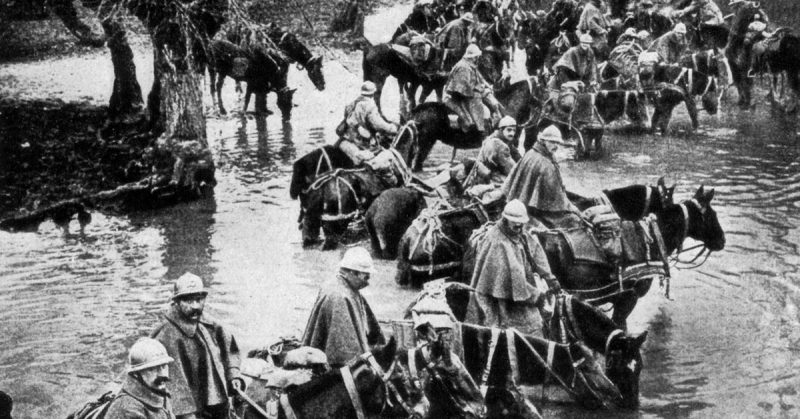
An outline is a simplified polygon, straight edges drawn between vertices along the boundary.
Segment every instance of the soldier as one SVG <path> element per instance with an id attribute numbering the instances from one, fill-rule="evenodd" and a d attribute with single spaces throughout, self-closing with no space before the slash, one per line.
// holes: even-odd
<path id="1" fill-rule="evenodd" d="M 443 51 L 443 63 L 444 69 L 450 69 L 452 65 L 462 58 L 471 42 L 473 37 L 473 23 L 474 19 L 472 13 L 467 12 L 460 17 L 448 23 L 436 34 L 435 41 Z"/>
<path id="2" fill-rule="evenodd" d="M 171 419 L 175 417 L 169 404 L 169 394 L 167 390 L 167 384 L 170 380 L 169 375 L 169 364 L 174 361 L 167 353 L 166 348 L 156 340 L 144 337 L 132 345 L 129 351 L 129 366 L 127 376 L 120 393 L 111 403 L 105 416 L 106 419 Z"/>
<path id="3" fill-rule="evenodd" d="M 370 350 L 371 346 L 385 343 L 379 324 L 367 302 L 359 291 L 369 285 L 370 276 L 375 273 L 372 259 L 367 250 L 361 247 L 355 247 L 348 250 L 341 259 L 336 277 L 323 285 L 309 317 L 302 341 L 302 345 L 313 347 L 324 351 L 331 367 L 341 367 L 349 360 Z"/>
<path id="4" fill-rule="evenodd" d="M 668 64 L 677 64 L 681 56 L 687 47 L 686 38 L 686 26 L 682 23 L 677 23 L 673 30 L 656 39 L 647 50 L 657 53 L 661 62 Z"/>
<path id="5" fill-rule="evenodd" d="M 577 31 L 579 36 L 586 34 L 590 35 L 592 39 L 592 47 L 596 56 L 601 57 L 605 57 L 607 53 L 608 43 L 607 35 L 609 25 L 602 11 L 602 0 L 587 0 L 584 8 L 579 20 Z"/>
<path id="6" fill-rule="evenodd" d="M 211 320 L 203 314 L 207 293 L 201 279 L 194 274 L 186 273 L 175 282 L 171 308 L 164 316 L 164 321 L 153 333 L 152 337 L 162 343 L 175 362 L 172 377 L 167 386 L 172 398 L 173 410 L 178 419 L 226 418 L 229 408 L 228 398 L 233 395 L 234 390 L 244 391 L 245 383 L 239 371 L 240 361 L 240 351 L 235 339 L 220 325 Z"/>
<path id="7" fill-rule="evenodd" d="M 521 159 L 515 140 L 517 129 L 517 122 L 511 116 L 504 116 L 500 121 L 497 129 L 484 140 L 473 168 L 464 184 L 471 195 L 482 198 L 484 205 L 502 198 L 501 187 L 517 161 Z"/>
<path id="8" fill-rule="evenodd" d="M 474 254 L 474 261 L 466 265 L 472 266 L 470 285 L 475 289 L 475 298 L 485 318 L 482 323 L 486 326 L 504 328 L 515 328 L 523 333 L 542 336 L 542 320 L 538 309 L 543 305 L 546 293 L 551 289 L 556 290 L 560 289 L 560 285 L 551 271 L 546 255 L 539 242 L 525 227 L 529 220 L 526 206 L 515 198 L 506 204 L 500 221 L 478 230 L 470 239 L 470 254 Z"/>
<path id="9" fill-rule="evenodd" d="M 495 115 L 498 109 L 494 109 L 496 101 L 493 96 L 492 91 L 478 70 L 476 60 L 482 55 L 478 45 L 470 44 L 463 57 L 453 68 L 449 75 L 444 89 L 446 93 L 444 99 L 444 103 L 457 113 L 462 123 L 461 127 L 464 132 L 477 131 L 482 134 L 485 130 L 485 126 L 483 104 L 486 103 L 492 110 Z"/>
<path id="10" fill-rule="evenodd" d="M 692 0 L 691 4 L 682 10 L 678 10 L 673 13 L 673 18 L 680 18 L 693 13 L 697 13 L 697 20 L 700 24 L 718 26 L 723 24 L 724 18 L 719 6 L 712 0 Z"/>

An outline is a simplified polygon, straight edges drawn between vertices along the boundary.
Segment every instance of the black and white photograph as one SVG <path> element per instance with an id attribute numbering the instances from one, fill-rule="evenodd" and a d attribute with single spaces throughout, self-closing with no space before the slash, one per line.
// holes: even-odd
<path id="1" fill-rule="evenodd" d="M 783 0 L 0 0 L 0 419 L 288 419 L 799 418 L 800 406 L 800 1 Z"/>

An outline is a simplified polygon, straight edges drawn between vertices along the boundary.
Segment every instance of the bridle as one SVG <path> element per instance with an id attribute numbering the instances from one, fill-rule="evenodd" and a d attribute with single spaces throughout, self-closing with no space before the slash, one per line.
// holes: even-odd
<path id="1" fill-rule="evenodd" d="M 692 269 L 703 265 L 708 259 L 713 251 L 710 251 L 705 243 L 703 243 L 687 248 L 683 249 L 683 242 L 688 238 L 690 223 L 690 216 L 688 204 L 690 204 L 698 210 L 702 217 L 705 217 L 706 209 L 694 198 L 683 202 L 678 206 L 682 209 L 683 221 L 681 236 L 679 246 L 671 260 L 673 266 L 677 269 Z M 690 261 L 684 261 L 679 259 L 680 254 L 699 248 L 700 250 Z M 697 262 L 707 250 L 709 250 L 701 262 Z"/>

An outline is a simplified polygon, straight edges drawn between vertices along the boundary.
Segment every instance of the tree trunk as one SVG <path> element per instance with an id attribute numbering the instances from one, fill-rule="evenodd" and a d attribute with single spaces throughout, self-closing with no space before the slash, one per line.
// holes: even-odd
<path id="1" fill-rule="evenodd" d="M 363 36 L 364 26 L 365 0 L 346 0 L 339 4 L 339 13 L 333 19 L 331 23 L 331 30 L 341 32 L 349 30 L 354 37 L 358 37 Z"/>
<path id="2" fill-rule="evenodd" d="M 156 80 L 153 84 L 158 83 L 158 120 L 155 125 L 164 128 L 156 143 L 158 151 L 161 156 L 159 165 L 163 168 L 168 165 L 172 166 L 172 176 L 171 183 L 188 192 L 201 193 L 203 186 L 213 186 L 215 182 L 212 156 L 208 148 L 205 117 L 203 113 L 202 91 L 203 73 L 196 70 L 195 65 L 176 66 L 165 55 L 163 50 L 155 53 Z M 191 56 L 184 59 L 192 62 Z"/>
<path id="3" fill-rule="evenodd" d="M 110 2 L 104 2 L 100 9 L 101 23 L 108 40 L 108 46 L 111 56 L 115 77 L 112 93 L 109 103 L 109 119 L 113 121 L 132 122 L 139 118 L 143 110 L 143 100 L 140 86 L 136 77 L 136 68 L 133 58 L 133 53 L 128 43 L 126 32 L 123 22 L 111 9 Z"/>
<path id="4" fill-rule="evenodd" d="M 99 47 L 103 45 L 105 41 L 104 37 L 94 33 L 89 26 L 80 20 L 76 9 L 72 0 L 48 0 L 48 4 L 51 8 L 54 14 L 58 16 L 69 31 L 78 38 L 79 43 L 95 47 Z"/>

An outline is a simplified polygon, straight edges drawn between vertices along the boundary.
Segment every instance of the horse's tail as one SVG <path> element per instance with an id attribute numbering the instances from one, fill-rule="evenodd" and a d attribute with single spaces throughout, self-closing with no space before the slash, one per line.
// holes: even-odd
<path id="1" fill-rule="evenodd" d="M 305 174 L 304 159 L 300 158 L 293 164 L 292 175 L 289 191 L 291 200 L 293 200 L 298 198 L 304 189 L 308 186 L 305 182 Z"/>

